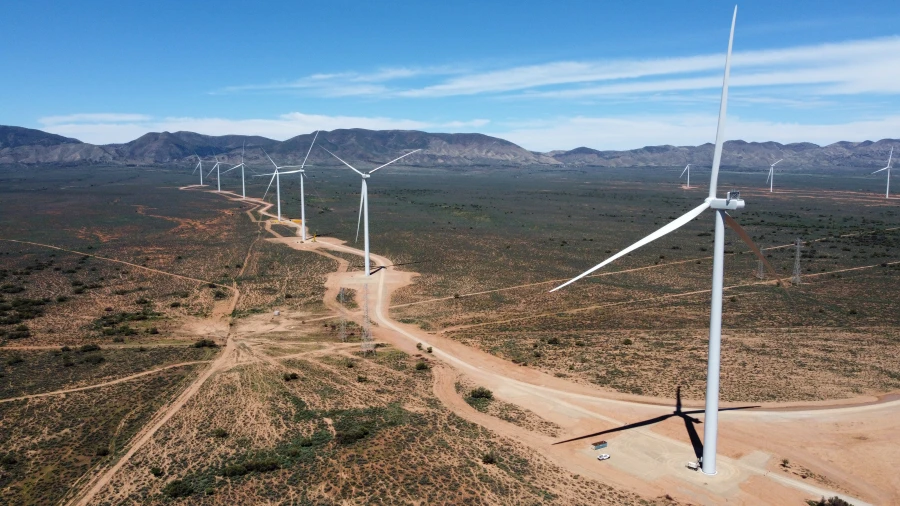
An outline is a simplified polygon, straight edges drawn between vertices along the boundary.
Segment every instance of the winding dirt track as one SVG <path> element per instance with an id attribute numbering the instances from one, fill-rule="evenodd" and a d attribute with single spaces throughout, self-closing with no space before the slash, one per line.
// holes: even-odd
<path id="1" fill-rule="evenodd" d="M 152 369 L 117 379 L 86 386 L 28 395 L 17 397 L 0 399 L 0 403 L 5 403 L 22 400 L 58 395 L 62 395 L 70 393 L 94 389 L 118 384 L 134 380 L 149 375 L 158 373 L 169 369 L 208 363 L 212 361 L 206 360 L 198 361 L 184 362 Z"/>
<path id="2" fill-rule="evenodd" d="M 503 361 L 497 357 L 395 321 L 386 314 L 392 291 L 412 283 L 415 274 L 386 267 L 367 279 L 359 272 L 347 272 L 349 262 L 325 250 L 362 255 L 361 251 L 329 238 L 303 243 L 296 237 L 280 237 L 267 240 L 336 259 L 340 268 L 326 280 L 325 305 L 349 318 L 359 320 L 360 313 L 343 311 L 335 300 L 339 287 L 368 285 L 375 303 L 371 316 L 374 336 L 415 355 L 417 342 L 433 346 L 436 360 L 434 394 L 457 415 L 524 444 L 569 471 L 647 495 L 671 493 L 684 500 L 708 504 L 724 501 L 786 503 L 813 497 L 839 495 L 857 504 L 900 502 L 900 480 L 890 472 L 900 466 L 895 435 L 900 429 L 900 400 L 867 398 L 848 401 L 862 405 L 841 406 L 842 402 L 770 404 L 764 410 L 733 411 L 721 416 L 719 477 L 708 477 L 684 470 L 683 463 L 694 458 L 678 419 L 606 437 L 620 450 L 613 459 L 599 466 L 583 442 L 554 446 L 548 437 L 473 410 L 454 389 L 459 374 L 494 391 L 498 398 L 534 412 L 549 421 L 562 426 L 567 436 L 588 433 L 671 412 L 672 400 L 645 398 L 602 391 Z M 81 487 L 82 492 L 70 504 L 88 505 L 131 457 L 199 390 L 209 377 L 235 363 L 240 350 L 229 333 L 224 351 L 176 400 L 156 414 L 118 461 Z M 773 456 L 786 456 L 825 476 L 854 496 L 780 474 Z M 270 204 L 257 199 L 245 199 L 261 206 L 253 210 L 267 217 Z M 392 266 L 390 259 L 372 254 L 376 266 Z M 231 310 L 241 295 L 237 287 L 232 288 Z M 225 326 L 228 310 L 213 313 Z M 230 192 L 220 193 L 236 200 L 241 197 Z M 866 440 L 853 441 L 858 434 L 867 434 Z"/>

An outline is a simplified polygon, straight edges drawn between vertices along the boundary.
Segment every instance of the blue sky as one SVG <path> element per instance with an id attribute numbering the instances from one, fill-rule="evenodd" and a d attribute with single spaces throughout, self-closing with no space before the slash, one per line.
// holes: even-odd
<path id="1" fill-rule="evenodd" d="M 713 141 L 732 2 L 501 2 L 451 1 L 208 2 L 54 2 L 39 0 L 6 4 L 0 42 L 2 108 L 0 123 L 37 128 L 97 143 L 124 142 L 150 131 L 189 130 L 212 135 L 239 133 L 284 139 L 315 130 L 356 127 L 417 129 L 436 132 L 480 132 L 506 138 L 529 149 L 543 151 L 587 146 L 598 149 L 623 149 L 662 144 L 687 145 Z M 900 11 L 894 2 L 754 2 L 739 5 L 727 138 L 819 143 L 900 137 Z"/>

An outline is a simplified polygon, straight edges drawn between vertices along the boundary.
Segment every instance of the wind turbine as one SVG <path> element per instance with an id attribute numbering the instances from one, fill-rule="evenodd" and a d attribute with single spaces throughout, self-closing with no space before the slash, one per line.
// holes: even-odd
<path id="1" fill-rule="evenodd" d="M 301 179 L 301 237 L 303 242 L 306 242 L 306 231 L 305 208 L 305 197 L 304 184 L 305 172 L 304 167 L 313 146 L 317 138 L 318 130 L 317 130 L 305 158 L 300 167 Z"/>
<path id="2" fill-rule="evenodd" d="M 690 173 L 689 169 L 691 164 L 687 164 L 685 168 L 679 177 L 679 178 L 684 176 L 686 172 L 687 173 L 687 177 L 686 188 L 689 189 L 690 187 Z"/>
<path id="3" fill-rule="evenodd" d="M 710 208 L 714 210 L 715 228 L 714 253 L 712 280 L 707 384 L 705 405 L 704 442 L 702 457 L 702 471 L 708 475 L 716 475 L 716 456 L 718 413 L 723 286 L 725 229 L 726 224 L 735 229 L 743 240 L 748 243 L 757 255 L 764 258 L 745 232 L 725 211 L 743 209 L 744 201 L 739 198 L 739 192 L 728 192 L 726 198 L 717 198 L 717 182 L 724 139 L 730 65 L 737 10 L 737 5 L 734 11 L 726 57 L 715 147 L 711 174 L 709 194 L 703 203 L 667 225 L 614 255 L 603 262 L 552 290 L 556 291 L 590 274 L 617 259 L 689 223 Z"/>
<path id="4" fill-rule="evenodd" d="M 893 147 L 891 147 L 888 163 L 886 167 L 873 172 L 873 174 L 886 170 L 887 170 L 887 182 L 886 195 L 886 199 L 889 198 L 890 180 L 890 175 L 892 156 Z"/>
<path id="5" fill-rule="evenodd" d="M 770 183 L 770 193 L 773 192 L 774 174 L 774 166 L 778 164 L 779 162 L 783 160 L 784 159 L 780 159 L 770 165 L 770 170 L 766 181 Z"/>
<path id="6" fill-rule="evenodd" d="M 279 166 L 275 163 L 264 149 L 262 150 L 275 168 L 274 172 L 270 174 L 261 174 L 256 176 L 266 176 L 271 175 L 272 177 L 263 198 L 265 198 L 274 180 L 276 184 L 277 206 L 277 211 L 278 221 L 282 221 L 281 216 L 280 193 L 280 175 L 285 174 L 289 174 L 301 172 L 300 170 L 282 172 L 280 169 L 289 168 L 294 168 L 300 166 Z"/>
<path id="7" fill-rule="evenodd" d="M 214 169 L 217 173 L 217 192 L 221 192 L 220 175 L 219 171 L 219 167 L 221 163 L 218 159 L 216 155 L 214 155 L 216 162 L 213 168 L 209 172 L 207 175 L 208 177 Z"/>
<path id="8" fill-rule="evenodd" d="M 200 186 L 203 186 L 202 163 L 202 159 L 195 153 L 198 159 L 198 163 L 195 167 L 194 171 L 192 171 L 192 175 L 197 172 L 198 168 L 200 172 Z"/>
<path id="9" fill-rule="evenodd" d="M 244 161 L 244 149 L 245 147 L 243 143 L 242 145 L 241 163 L 223 172 L 223 174 L 227 173 L 239 167 L 241 168 L 242 184 L 242 198 L 246 198 L 245 180 L 244 171 L 245 166 Z"/>
<path id="10" fill-rule="evenodd" d="M 358 170 L 332 152 L 323 147 L 326 151 L 362 177 L 362 183 L 360 208 L 357 232 L 357 241 L 359 233 L 359 222 L 362 221 L 364 233 L 364 249 L 365 255 L 364 259 L 365 267 L 365 276 L 370 276 L 369 231 L 367 189 L 367 181 L 374 172 L 403 158 L 421 150 L 419 149 L 413 150 L 395 159 L 365 173 Z"/>

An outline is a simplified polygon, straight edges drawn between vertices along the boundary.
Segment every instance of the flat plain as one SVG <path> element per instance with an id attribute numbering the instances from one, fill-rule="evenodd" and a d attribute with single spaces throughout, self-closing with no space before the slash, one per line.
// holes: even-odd
<path id="1" fill-rule="evenodd" d="M 546 441 L 568 432 L 533 405 L 516 405 L 512 397 L 481 401 L 469 395 L 478 382 L 459 377 L 427 351 L 386 345 L 373 357 L 359 354 L 359 290 L 347 287 L 347 340 L 340 340 L 338 302 L 327 281 L 334 272 L 361 270 L 360 256 L 339 251 L 321 254 L 284 245 L 297 229 L 268 223 L 260 203 L 192 186 L 185 167 L 5 168 L 0 169 L 0 297 L 0 458 L 0 498 L 20 504 L 241 503 L 449 503 L 666 504 L 690 499 L 637 490 L 626 481 L 584 476 L 497 429 L 509 424 Z M 485 352 L 518 367 L 600 392 L 651 402 L 673 399 L 678 388 L 688 403 L 704 397 L 712 222 L 696 221 L 577 285 L 551 295 L 548 290 L 666 223 L 704 198 L 704 188 L 683 189 L 677 182 L 678 169 L 440 169 L 404 167 L 370 181 L 372 250 L 394 261 L 392 270 L 419 274 L 390 297 L 389 317 L 424 333 Z M 787 173 L 774 194 L 762 190 L 763 172 L 724 172 L 722 186 L 740 189 L 749 206 L 736 216 L 779 272 L 758 278 L 756 257 L 733 234 L 728 237 L 722 399 L 735 402 L 821 401 L 887 394 L 900 389 L 900 316 L 888 293 L 900 277 L 900 219 L 895 202 L 880 197 L 877 182 L 851 171 Z M 359 182 L 348 169 L 312 168 L 307 197 L 309 232 L 355 243 Z M 299 183 L 285 181 L 282 213 L 299 217 Z M 800 285 L 790 283 L 797 237 L 802 240 Z M 846 482 L 812 471 L 809 476 L 823 487 Z M 247 193 L 261 195 L 265 188 L 254 181 Z M 240 179 L 226 178 L 222 185 L 237 188 Z"/>

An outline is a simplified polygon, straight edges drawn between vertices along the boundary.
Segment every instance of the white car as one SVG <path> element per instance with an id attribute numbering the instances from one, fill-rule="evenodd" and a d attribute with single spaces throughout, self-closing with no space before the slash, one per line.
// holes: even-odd
<path id="1" fill-rule="evenodd" d="M 601 454 L 596 458 L 601 461 L 610 459 L 610 455 L 608 454 Z"/>

